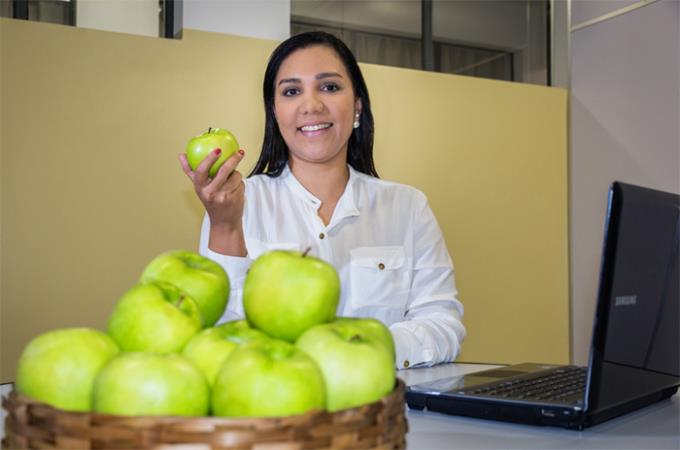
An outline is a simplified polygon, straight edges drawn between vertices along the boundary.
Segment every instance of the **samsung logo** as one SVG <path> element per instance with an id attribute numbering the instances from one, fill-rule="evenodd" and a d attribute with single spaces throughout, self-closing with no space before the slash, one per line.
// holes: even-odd
<path id="1" fill-rule="evenodd" d="M 637 296 L 635 295 L 632 295 L 628 296 L 619 296 L 615 297 L 615 306 L 633 306 L 637 304 Z"/>

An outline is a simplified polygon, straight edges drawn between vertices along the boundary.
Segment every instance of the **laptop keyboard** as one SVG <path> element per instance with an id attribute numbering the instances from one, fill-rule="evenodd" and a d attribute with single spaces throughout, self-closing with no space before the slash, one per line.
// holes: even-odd
<path id="1" fill-rule="evenodd" d="M 537 377 L 525 379 L 506 380 L 479 388 L 465 391 L 466 394 L 489 396 L 499 398 L 554 402 L 570 404 L 582 404 L 586 381 L 586 367 L 560 367 L 544 373 Z"/>

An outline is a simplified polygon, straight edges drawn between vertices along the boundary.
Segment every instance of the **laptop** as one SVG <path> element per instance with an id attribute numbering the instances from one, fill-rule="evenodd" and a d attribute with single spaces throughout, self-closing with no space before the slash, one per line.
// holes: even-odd
<path id="1" fill-rule="evenodd" d="M 527 363 L 508 366 L 412 386 L 407 389 L 406 400 L 410 409 L 425 409 L 450 414 L 538 425 L 548 425 L 580 430 L 673 396 L 680 385 L 680 296 L 679 281 L 680 196 L 629 184 L 614 182 L 609 191 L 598 295 L 588 367 Z"/>

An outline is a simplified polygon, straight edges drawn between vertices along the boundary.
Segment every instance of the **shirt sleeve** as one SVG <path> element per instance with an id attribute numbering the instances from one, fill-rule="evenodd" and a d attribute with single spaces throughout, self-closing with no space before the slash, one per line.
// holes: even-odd
<path id="1" fill-rule="evenodd" d="M 230 283 L 230 294 L 226 310 L 222 316 L 218 321 L 218 324 L 229 321 L 243 319 L 245 316 L 243 308 L 242 296 L 243 284 L 248 270 L 253 261 L 248 257 L 239 257 L 224 255 L 213 251 L 208 247 L 210 231 L 210 223 L 209 218 L 206 213 L 203 220 L 200 236 L 199 253 L 221 265 L 227 273 Z"/>
<path id="2" fill-rule="evenodd" d="M 464 310 L 462 303 L 458 299 L 455 284 L 453 263 L 449 254 L 440 228 L 424 194 L 420 193 L 419 207 L 414 208 L 414 258 L 411 288 L 403 321 L 395 323 L 390 327 L 396 346 L 396 364 L 399 369 L 421 366 L 430 366 L 440 363 L 453 361 L 459 353 L 462 342 L 466 334 L 462 321 Z"/>

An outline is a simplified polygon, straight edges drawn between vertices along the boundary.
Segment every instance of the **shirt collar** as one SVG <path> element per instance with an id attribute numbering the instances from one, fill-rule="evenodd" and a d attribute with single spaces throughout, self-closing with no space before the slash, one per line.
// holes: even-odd
<path id="1" fill-rule="evenodd" d="M 360 212 L 356 205 L 355 191 L 355 187 L 358 177 L 357 171 L 348 165 L 349 177 L 345 190 L 342 195 L 337 204 L 331 221 L 328 226 L 329 229 L 344 218 L 352 216 L 358 216 Z M 321 206 L 321 201 L 304 187 L 293 174 L 288 164 L 286 164 L 281 177 L 294 194 L 299 197 L 302 201 L 313 204 L 317 208 Z"/>

